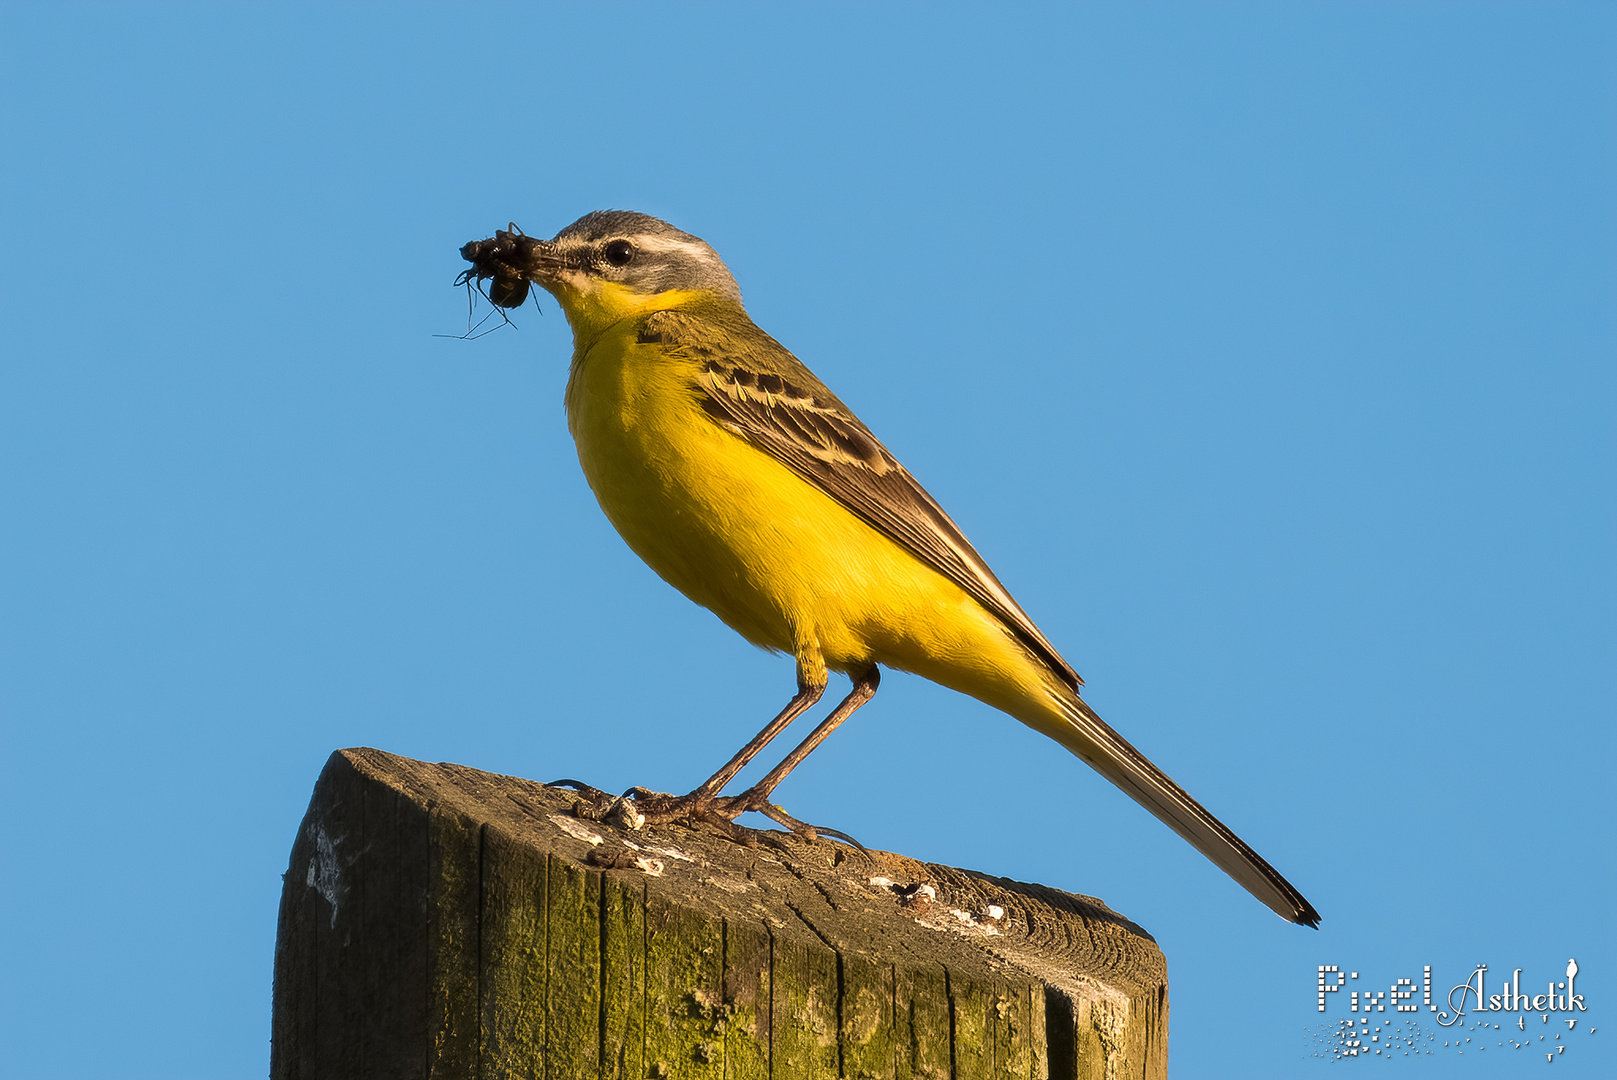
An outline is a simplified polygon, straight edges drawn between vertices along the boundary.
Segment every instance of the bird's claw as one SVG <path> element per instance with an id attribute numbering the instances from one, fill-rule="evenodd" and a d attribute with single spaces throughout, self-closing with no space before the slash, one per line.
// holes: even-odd
<path id="1" fill-rule="evenodd" d="M 541 785 L 550 788 L 564 788 L 574 790 L 591 798 L 606 797 L 605 793 L 581 781 L 568 778 L 563 778 Z"/>
<path id="2" fill-rule="evenodd" d="M 725 801 L 723 813 L 731 820 L 746 812 L 758 812 L 812 843 L 819 838 L 815 827 L 799 820 L 789 814 L 781 807 L 768 801 L 767 797 L 755 789 L 751 789 Z"/>
<path id="3" fill-rule="evenodd" d="M 624 800 L 580 781 L 564 778 L 543 785 L 549 788 L 563 788 L 572 790 L 580 796 L 580 800 L 574 803 L 572 809 L 574 816 L 583 820 L 596 821 L 605 820 Z"/>
<path id="4" fill-rule="evenodd" d="M 639 786 L 632 787 L 619 796 L 614 796 L 576 780 L 561 779 L 544 786 L 571 788 L 582 797 L 573 807 L 574 815 L 584 820 L 601 821 L 617 816 L 642 819 L 644 824 L 665 824 L 679 822 L 708 825 L 732 840 L 747 846 L 756 845 L 755 830 L 737 824 L 736 819 L 747 811 L 761 813 L 797 836 L 815 843 L 821 834 L 838 839 L 864 852 L 864 846 L 847 834 L 830 828 L 813 826 L 790 815 L 780 806 L 769 801 L 766 793 L 753 788 L 734 796 L 718 796 L 697 790 L 682 796 L 676 796 Z"/>

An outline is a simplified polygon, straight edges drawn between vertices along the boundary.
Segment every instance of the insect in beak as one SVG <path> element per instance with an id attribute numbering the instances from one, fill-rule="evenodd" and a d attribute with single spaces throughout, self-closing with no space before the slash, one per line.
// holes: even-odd
<path id="1" fill-rule="evenodd" d="M 486 295 L 492 303 L 503 308 L 518 308 L 527 298 L 531 281 L 554 270 L 559 265 L 552 242 L 528 237 L 512 222 L 507 230 L 499 230 L 493 238 L 472 241 L 461 247 L 460 256 L 472 265 L 457 278 L 456 285 L 492 280 Z"/>

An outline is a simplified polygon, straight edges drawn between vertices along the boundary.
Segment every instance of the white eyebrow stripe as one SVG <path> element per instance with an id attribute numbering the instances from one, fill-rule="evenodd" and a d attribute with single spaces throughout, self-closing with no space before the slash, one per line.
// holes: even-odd
<path id="1" fill-rule="evenodd" d="M 657 253 L 682 252 L 707 260 L 716 258 L 716 254 L 706 243 L 677 240 L 673 238 L 645 235 L 639 235 L 632 238 L 633 243 L 644 250 Z"/>

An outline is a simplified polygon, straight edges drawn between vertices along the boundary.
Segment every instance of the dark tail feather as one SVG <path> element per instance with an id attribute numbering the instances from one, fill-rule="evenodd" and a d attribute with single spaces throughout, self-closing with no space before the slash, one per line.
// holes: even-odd
<path id="1" fill-rule="evenodd" d="M 1063 704 L 1071 729 L 1050 734 L 1184 838 L 1262 902 L 1288 921 L 1317 927 L 1321 918 L 1310 903 L 1259 855 L 1100 718 L 1087 704 L 1075 695 Z"/>

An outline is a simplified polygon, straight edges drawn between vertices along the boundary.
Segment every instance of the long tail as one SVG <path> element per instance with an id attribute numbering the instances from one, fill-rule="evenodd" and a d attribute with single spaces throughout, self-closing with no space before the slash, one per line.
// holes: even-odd
<path id="1" fill-rule="evenodd" d="M 1060 704 L 1071 727 L 1053 729 L 1038 725 L 1179 834 L 1258 899 L 1288 921 L 1317 927 L 1321 918 L 1313 907 L 1284 877 L 1105 722 L 1084 701 L 1069 691 Z"/>

